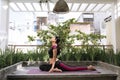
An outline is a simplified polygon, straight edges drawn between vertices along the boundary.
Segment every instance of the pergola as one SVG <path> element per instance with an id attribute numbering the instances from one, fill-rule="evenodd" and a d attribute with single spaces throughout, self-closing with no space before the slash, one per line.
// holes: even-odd
<path id="1" fill-rule="evenodd" d="M 71 13 L 72 12 L 103 12 L 109 10 L 114 2 L 114 0 L 65 0 L 67 3 L 69 7 Z M 40 5 L 39 1 L 40 3 L 40 0 L 10 0 L 9 5 L 10 5 L 10 9 L 12 9 L 14 11 L 18 11 L 23 12 L 21 11 L 26 12 L 24 11 L 29 12 L 33 12 L 31 11 L 36 12 L 49 12 L 53 11 L 53 9 L 55 5 L 55 3 L 59 0 L 41 0 L 42 3 Z M 45 2 L 46 1 L 48 2 Z"/>

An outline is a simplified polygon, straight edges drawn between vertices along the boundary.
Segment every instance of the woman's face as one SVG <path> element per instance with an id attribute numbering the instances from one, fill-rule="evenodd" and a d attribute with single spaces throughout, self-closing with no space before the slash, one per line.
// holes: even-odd
<path id="1" fill-rule="evenodd" d="M 51 42 L 56 42 L 56 38 L 54 37 L 52 37 L 51 40 Z"/>

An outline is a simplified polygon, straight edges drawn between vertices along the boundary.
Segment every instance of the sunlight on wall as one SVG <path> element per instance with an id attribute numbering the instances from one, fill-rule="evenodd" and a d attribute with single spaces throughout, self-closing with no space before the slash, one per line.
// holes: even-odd
<path id="1" fill-rule="evenodd" d="M 40 24 L 39 26 L 41 30 L 46 30 L 48 29 L 48 25 L 53 24 L 53 25 L 57 25 L 58 23 L 63 22 L 69 19 L 74 18 L 79 22 L 83 22 L 84 20 L 83 21 L 83 16 L 81 12 L 70 12 L 66 14 L 55 14 L 51 12 L 13 12 L 11 9 L 9 13 L 10 14 L 9 19 L 9 36 L 8 40 L 9 38 L 8 44 L 17 44 L 19 45 L 26 44 L 30 45 L 28 44 L 42 44 L 42 43 L 37 41 L 40 41 L 36 38 L 35 42 L 30 43 L 28 40 L 27 36 L 30 35 L 34 35 L 32 36 L 36 35 L 36 31 L 38 30 L 35 30 L 35 29 L 37 22 L 37 17 L 41 18 L 40 19 Z M 94 13 L 94 18 L 95 16 L 94 20 L 95 30 L 99 29 L 101 24 L 104 20 L 104 19 L 106 16 L 108 17 L 108 15 L 105 14 L 107 13 Z M 42 17 L 48 18 L 47 19 L 47 25 L 42 24 L 41 16 Z M 88 30 L 86 32 L 90 33 L 88 31 Z M 85 28 L 84 30 L 86 30 Z"/>
<path id="2" fill-rule="evenodd" d="M 1 8 L 2 4 L 1 6 L 1 0 L 0 1 L 0 31 L 1 29 Z"/>
<path id="3" fill-rule="evenodd" d="M 61 14 L 57 15 L 59 16 L 59 22 L 63 22 L 69 19 L 74 18 L 77 20 L 78 20 L 82 13 L 80 12 L 71 12 L 66 14 Z"/>
<path id="4" fill-rule="evenodd" d="M 27 36 L 29 35 L 33 35 L 33 37 L 36 33 L 36 31 L 34 27 L 35 27 L 37 19 L 35 18 L 40 17 L 46 17 L 47 19 L 47 23 L 50 24 L 56 25 L 57 23 L 66 21 L 67 20 L 73 18 L 77 18 L 75 19 L 80 18 L 78 17 L 82 14 L 78 12 L 76 13 L 77 12 L 73 12 L 65 14 L 57 14 L 45 12 L 14 12 L 10 10 L 9 23 L 9 44 L 39 44 L 37 43 L 42 44 L 39 42 L 37 42 L 37 38 L 35 42 L 29 43 Z M 41 23 L 40 28 L 40 29 L 45 30 L 49 29 L 48 28 L 48 26 L 46 25 L 42 25 Z"/>

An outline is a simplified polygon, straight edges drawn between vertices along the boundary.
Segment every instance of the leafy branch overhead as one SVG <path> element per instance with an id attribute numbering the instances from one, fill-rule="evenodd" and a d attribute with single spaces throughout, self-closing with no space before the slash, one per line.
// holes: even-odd
<path id="1" fill-rule="evenodd" d="M 71 35 L 70 25 L 77 22 L 74 18 L 72 19 L 70 19 L 62 23 L 60 23 L 56 25 L 52 25 L 48 26 L 48 30 L 41 30 L 37 31 L 37 37 L 43 42 L 45 46 L 50 46 L 50 40 L 52 36 L 59 36 L 61 40 L 60 43 L 61 48 L 64 48 L 66 46 L 70 47 L 70 45 L 72 45 L 76 39 L 81 42 L 82 42 L 82 45 L 87 45 L 91 44 L 93 45 L 97 45 L 101 44 L 99 43 L 101 39 L 105 38 L 105 36 L 98 34 L 90 33 L 92 34 L 87 34 L 83 32 L 79 31 L 76 31 L 78 34 Z M 34 41 L 35 39 L 33 38 L 36 38 L 32 36 L 28 36 L 29 40 Z"/>
<path id="2" fill-rule="evenodd" d="M 92 33 L 88 34 L 86 34 L 80 31 L 76 31 L 79 33 L 73 36 L 78 40 L 82 42 L 82 45 L 91 45 L 89 44 L 94 45 L 100 45 L 100 43 L 101 39 L 106 38 L 106 36 L 99 34 Z"/>
<path id="3" fill-rule="evenodd" d="M 68 20 L 62 23 L 60 23 L 56 26 L 54 25 L 50 25 L 48 28 L 48 30 L 41 30 L 37 31 L 37 36 L 42 42 L 43 40 L 44 45 L 45 45 L 49 46 L 50 44 L 50 38 L 53 36 L 59 36 L 61 40 L 60 45 L 61 47 L 69 44 L 69 45 L 73 43 L 72 35 L 71 37 L 70 34 L 70 24 L 74 23 L 77 21 L 75 19 L 72 19 Z M 31 36 L 28 36 L 29 40 L 33 41 L 34 40 L 36 39 L 33 39 L 33 36 L 29 37 Z"/>

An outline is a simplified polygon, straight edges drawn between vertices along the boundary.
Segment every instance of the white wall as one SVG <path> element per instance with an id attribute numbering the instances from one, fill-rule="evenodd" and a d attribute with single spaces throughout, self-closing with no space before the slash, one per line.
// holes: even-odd
<path id="1" fill-rule="evenodd" d="M 31 35 L 35 33 L 33 33 L 34 31 L 33 32 L 34 28 L 34 23 L 32 22 L 36 21 L 36 17 L 49 17 L 50 19 L 49 22 L 53 24 L 55 22 L 56 24 L 56 21 L 48 16 L 50 15 L 46 12 L 34 12 L 36 13 L 32 12 L 15 12 L 11 10 L 10 9 L 9 16 L 9 35 L 8 35 L 9 37 L 8 44 L 20 44 L 18 45 L 23 44 L 29 44 L 28 40 L 27 35 Z M 55 17 L 59 18 L 59 22 L 62 22 L 67 20 L 71 18 L 77 18 L 82 14 L 78 12 L 79 13 L 74 13 L 74 16 L 73 13 L 63 14 L 61 15 L 59 14 L 55 15 L 54 13 L 54 17 Z M 27 27 L 27 23 L 29 23 L 29 27 L 33 30 L 28 30 Z M 13 26 L 14 30 L 10 29 L 10 26 Z M 43 28 L 45 29 L 45 25 Z"/>
<path id="2" fill-rule="evenodd" d="M 106 16 L 106 13 L 104 12 L 95 12 L 94 15 L 94 26 L 95 30 L 97 30 L 99 32 L 101 25 L 100 27 L 101 24 L 104 20 Z"/>
<path id="3" fill-rule="evenodd" d="M 9 35 L 8 40 L 8 44 L 13 44 L 11 45 L 16 44 L 26 44 L 24 43 L 28 41 L 27 36 L 30 32 L 32 35 L 32 31 L 31 28 L 32 30 L 34 26 L 33 25 L 34 20 L 34 16 L 32 12 L 14 12 L 10 10 L 9 15 L 10 13 L 9 18 L 9 33 L 8 37 Z"/>
<path id="4" fill-rule="evenodd" d="M 9 22 L 14 22 L 14 23 L 16 27 L 22 25 L 26 25 L 27 23 L 32 24 L 33 24 L 34 18 L 34 16 L 32 12 L 14 12 L 10 10 L 10 12 L 9 16 L 10 14 L 9 18 Z"/>
<path id="5" fill-rule="evenodd" d="M 8 40 L 8 44 L 17 45 L 33 44 L 35 44 L 36 46 L 37 42 L 36 41 L 32 42 L 29 42 L 28 37 L 28 35 L 35 36 L 36 36 L 36 31 L 34 30 L 34 26 L 37 24 L 33 21 L 36 21 L 37 17 L 47 17 L 48 15 L 48 13 L 46 12 L 40 12 L 42 13 L 38 12 L 33 13 L 35 12 L 15 12 L 11 10 L 9 12 L 9 29 Z M 44 27 L 45 29 L 45 26 Z"/>

